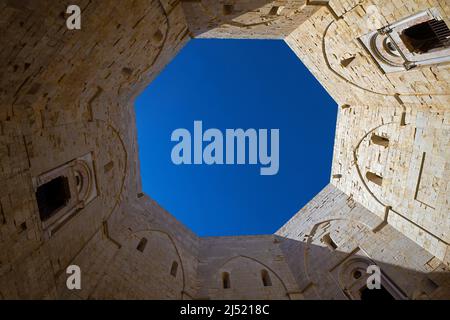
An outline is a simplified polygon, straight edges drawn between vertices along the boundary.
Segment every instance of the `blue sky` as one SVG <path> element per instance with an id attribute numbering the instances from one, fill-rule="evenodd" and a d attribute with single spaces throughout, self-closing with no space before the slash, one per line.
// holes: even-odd
<path id="1" fill-rule="evenodd" d="M 136 100 L 136 117 L 143 190 L 192 230 L 201 236 L 214 236 L 268 234 L 273 233 L 320 191 L 329 181 L 335 132 L 337 105 L 284 42 L 273 40 L 212 40 L 200 39 L 191 41 L 146 89 Z M 174 129 L 185 128 L 193 132 L 194 120 L 202 120 L 204 130 L 218 127 L 224 134 L 226 129 L 280 129 L 279 173 L 268 177 L 260 175 L 260 165 L 174 165 L 171 160 L 171 152 L 176 142 L 171 142 L 171 135 Z"/>

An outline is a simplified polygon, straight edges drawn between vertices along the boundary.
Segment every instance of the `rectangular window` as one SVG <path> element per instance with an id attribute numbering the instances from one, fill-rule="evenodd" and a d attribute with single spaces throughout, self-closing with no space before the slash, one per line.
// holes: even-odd
<path id="1" fill-rule="evenodd" d="M 224 4 L 223 7 L 223 14 L 226 15 L 230 15 L 232 14 L 234 10 L 234 6 L 231 4 Z"/>
<path id="2" fill-rule="evenodd" d="M 366 178 L 371 182 L 378 185 L 378 186 L 382 186 L 383 179 L 382 176 L 378 175 L 375 173 L 371 172 L 367 172 L 366 174 Z"/>
<path id="3" fill-rule="evenodd" d="M 330 235 L 329 232 L 322 237 L 322 242 L 326 244 L 328 248 L 332 250 L 336 250 L 338 246 L 337 245 L 333 240 Z"/>

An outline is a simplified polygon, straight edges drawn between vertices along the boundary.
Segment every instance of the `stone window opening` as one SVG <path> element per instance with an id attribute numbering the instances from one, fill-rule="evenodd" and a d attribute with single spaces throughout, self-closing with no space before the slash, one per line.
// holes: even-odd
<path id="1" fill-rule="evenodd" d="M 144 252 L 145 248 L 147 244 L 148 240 L 144 237 L 145 238 L 142 238 L 138 244 L 137 248 L 136 249 L 141 252 Z"/>
<path id="2" fill-rule="evenodd" d="M 283 6 L 274 6 L 270 9 L 269 14 L 270 15 L 280 15 L 282 10 L 283 10 Z"/>
<path id="3" fill-rule="evenodd" d="M 64 176 L 59 176 L 44 184 L 38 187 L 36 193 L 36 197 L 39 210 L 40 217 L 42 221 L 46 221 L 55 214 L 68 203 L 71 197 L 69 183 L 68 178 Z"/>
<path id="4" fill-rule="evenodd" d="M 344 58 L 341 60 L 341 66 L 345 68 L 346 68 L 355 60 L 356 56 L 357 55 L 351 55 L 350 57 Z"/>
<path id="5" fill-rule="evenodd" d="M 371 277 L 374 273 L 368 269 L 371 265 L 373 267 L 377 265 L 372 259 L 368 257 L 366 253 L 357 248 L 351 256 L 347 258 L 331 271 L 332 275 L 338 282 L 342 291 L 349 299 L 356 300 L 378 300 L 393 299 L 398 300 L 408 299 L 408 296 L 389 278 L 384 274 L 382 269 L 380 268 L 379 278 L 381 286 L 379 290 L 375 287 L 371 289 L 367 288 L 368 283 L 373 283 L 373 278 Z"/>
<path id="6" fill-rule="evenodd" d="M 391 294 L 385 287 L 381 285 L 380 289 L 370 289 L 366 286 L 360 289 L 360 299 L 363 300 L 377 300 L 375 301 L 382 300 L 395 300 L 395 299 Z"/>
<path id="7" fill-rule="evenodd" d="M 230 274 L 227 272 L 223 272 L 222 275 L 222 285 L 224 289 L 229 289 L 231 286 L 230 278 Z"/>
<path id="8" fill-rule="evenodd" d="M 94 171 L 94 165 L 91 152 L 74 159 L 48 171 L 38 176 L 32 178 L 38 210 L 45 238 L 49 238 L 67 222 L 97 197 L 96 181 Z"/>
<path id="9" fill-rule="evenodd" d="M 421 54 L 429 52 L 435 49 L 450 47 L 450 31 L 445 22 L 441 20 L 432 19 L 412 26 L 404 30 L 400 36 L 406 47 L 412 52 Z"/>
<path id="10" fill-rule="evenodd" d="M 357 269 L 353 271 L 352 274 L 353 278 L 356 280 L 361 278 L 362 276 L 363 275 L 361 270 Z"/>
<path id="11" fill-rule="evenodd" d="M 327 245 L 327 247 L 331 250 L 336 250 L 338 246 L 333 240 L 330 235 L 331 234 L 327 233 L 321 239 L 323 243 Z"/>
<path id="12" fill-rule="evenodd" d="M 382 176 L 376 174 L 372 172 L 368 171 L 366 174 L 366 178 L 371 182 L 377 184 L 377 185 L 382 186 L 382 182 L 383 180 Z"/>
<path id="13" fill-rule="evenodd" d="M 27 224 L 28 223 L 24 222 L 20 224 L 19 228 L 20 232 L 23 232 L 27 230 Z"/>
<path id="14" fill-rule="evenodd" d="M 262 282 L 264 287 L 268 287 L 273 285 L 272 284 L 270 276 L 267 270 L 265 270 L 265 269 L 261 271 L 261 276 Z"/>
<path id="15" fill-rule="evenodd" d="M 385 137 L 379 135 L 373 134 L 371 137 L 371 141 L 372 143 L 380 146 L 387 147 L 389 146 L 389 139 Z"/>
<path id="16" fill-rule="evenodd" d="M 450 62 L 450 30 L 443 17 L 446 17 L 439 8 L 434 7 L 403 18 L 398 21 L 362 36 L 359 39 L 374 59 L 384 73 L 403 71 L 407 71 L 416 67 L 446 63 Z"/>
<path id="17" fill-rule="evenodd" d="M 233 13 L 234 9 L 234 5 L 232 4 L 224 4 L 223 7 L 223 14 L 226 15 L 231 15 Z"/>
<path id="18" fill-rule="evenodd" d="M 178 264 L 175 260 L 172 264 L 171 268 L 170 273 L 171 276 L 176 277 L 177 275 L 178 268 Z"/>

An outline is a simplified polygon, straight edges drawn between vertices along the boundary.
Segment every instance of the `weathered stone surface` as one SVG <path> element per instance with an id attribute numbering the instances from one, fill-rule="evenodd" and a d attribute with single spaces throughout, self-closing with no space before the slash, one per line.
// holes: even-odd
<path id="1" fill-rule="evenodd" d="M 67 0 L 22 1 L 2 1 L 0 7 L 0 298 L 100 299 L 105 298 L 170 299 L 223 298 L 250 299 L 358 299 L 359 280 L 350 277 L 365 263 L 379 264 L 390 292 L 399 299 L 450 298 L 450 255 L 449 182 L 450 170 L 449 65 L 435 65 L 384 75 L 357 39 L 374 28 L 367 23 L 369 7 L 378 9 L 380 23 L 387 24 L 434 6 L 447 18 L 450 13 L 448 1 L 407 0 L 325 1 L 300 1 L 239 0 L 232 6 L 222 1 L 117 0 L 77 1 L 82 10 L 82 29 L 69 31 L 65 25 Z M 192 37 L 284 39 L 340 106 L 336 133 L 332 174 L 329 185 L 273 235 L 199 238 L 141 191 L 133 100 Z M 88 203 L 80 202 L 70 217 L 49 235 L 40 217 L 35 194 L 39 177 L 86 154 L 92 154 L 94 169 L 90 181 L 96 189 L 96 197 Z M 82 289 L 70 291 L 66 286 L 66 267 L 72 264 L 80 265 L 82 272 Z M 223 274 L 228 272 L 230 288 L 223 288 Z M 272 284 L 265 287 L 262 279 L 264 269 Z"/>

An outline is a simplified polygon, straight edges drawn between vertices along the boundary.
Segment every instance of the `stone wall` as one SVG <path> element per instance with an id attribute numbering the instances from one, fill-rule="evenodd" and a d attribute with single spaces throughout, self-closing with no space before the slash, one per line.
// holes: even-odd
<path id="1" fill-rule="evenodd" d="M 448 65 L 433 66 L 384 75 L 356 39 L 371 30 L 367 23 L 367 10 L 371 4 L 378 8 L 381 23 L 388 23 L 431 6 L 437 7 L 448 16 L 450 10 L 445 1 L 331 1 L 327 7 L 325 1 L 234 1 L 232 8 L 222 1 L 130 0 L 76 1 L 82 10 L 82 30 L 67 30 L 65 9 L 72 1 L 60 0 L 26 1 L 0 0 L 0 182 L 0 298 L 21 299 L 153 299 L 231 299 L 289 299 L 358 298 L 351 272 L 370 262 L 378 264 L 397 298 L 448 298 L 449 232 L 448 178 L 449 174 Z M 283 38 L 342 108 L 339 110 L 331 183 L 273 236 L 199 238 L 141 191 L 133 100 L 192 37 L 249 38 Z M 91 182 L 97 194 L 90 202 L 78 202 L 69 215 L 50 233 L 41 217 L 35 195 L 40 177 L 63 166 L 69 167 L 87 153 L 92 157 Z M 80 265 L 82 272 L 82 290 L 69 291 L 66 286 L 66 267 L 72 264 Z M 381 187 L 366 178 L 367 170 L 383 177 Z M 389 140 L 388 147 L 373 143 L 373 134 Z M 230 288 L 223 288 L 223 272 L 230 274 Z M 267 271 L 271 286 L 262 280 L 262 271 Z M 352 57 L 351 62 L 344 67 L 341 61 Z"/>
<path id="2" fill-rule="evenodd" d="M 0 25 L 2 35 L 0 42 L 1 70 L 0 129 L 1 225 L 0 290 L 5 297 L 22 298 L 58 297 L 56 281 L 65 275 L 65 268 L 81 255 L 93 260 L 97 252 L 101 252 L 99 259 L 110 259 L 116 246 L 100 240 L 106 224 L 113 230 L 118 211 L 135 201 L 141 191 L 137 154 L 136 133 L 134 123 L 133 99 L 157 74 L 188 40 L 186 23 L 180 6 L 156 1 L 133 1 L 120 3 L 112 1 L 80 1 L 83 31 L 68 31 L 65 25 L 68 1 L 0 1 L 1 15 Z M 44 236 L 34 193 L 33 178 L 87 153 L 92 153 L 98 196 L 83 208 L 48 240 Z"/>
<path id="3" fill-rule="evenodd" d="M 183 8 L 185 12 L 189 27 L 192 37 L 201 38 L 230 38 L 253 39 L 283 39 L 293 31 L 299 25 L 309 18 L 314 12 L 318 10 L 319 6 L 308 4 L 308 1 L 304 0 L 273 1 L 267 0 L 241 0 L 237 1 L 215 0 L 205 0 L 201 1 L 183 1 Z"/>
<path id="4" fill-rule="evenodd" d="M 198 296 L 216 299 L 295 299 L 298 289 L 293 276 L 285 261 L 284 255 L 280 249 L 280 241 L 273 235 L 265 236 L 216 237 L 201 239 L 198 274 L 201 288 Z M 222 277 L 224 272 L 228 273 L 230 278 L 230 288 L 223 288 Z M 262 277 L 262 272 L 267 272 L 271 285 L 265 287 Z"/>
<path id="5" fill-rule="evenodd" d="M 287 43 L 323 85 L 340 106 L 336 133 L 332 174 L 332 183 L 379 216 L 388 219 L 390 224 L 430 252 L 448 264 L 449 223 L 447 219 L 449 210 L 448 194 L 449 158 L 447 153 L 449 137 L 448 123 L 449 107 L 448 82 L 449 68 L 448 64 L 418 68 L 407 71 L 384 74 L 358 39 L 376 27 L 370 20 L 371 7 L 376 9 L 379 27 L 395 22 L 400 19 L 431 7 L 439 8 L 445 18 L 449 16 L 450 8 L 445 1 L 349 1 L 343 5 L 338 1 L 330 1 L 330 9 L 324 8 L 319 11 L 286 38 Z M 372 143 L 373 134 L 389 139 L 389 146 L 385 147 Z M 366 178 L 368 171 L 383 178 L 381 187 Z M 341 62 L 351 56 L 353 60 L 348 65 Z"/>
<path id="6" fill-rule="evenodd" d="M 282 238 L 281 247 L 287 262 L 296 278 L 301 293 L 307 299 L 346 299 L 352 284 L 352 273 L 358 266 L 354 267 L 347 262 L 357 259 L 363 259 L 379 266 L 385 277 L 390 280 L 399 292 L 398 298 L 414 297 L 443 298 L 449 295 L 448 268 L 431 254 L 409 239 L 357 202 L 331 184 L 329 184 L 287 223 L 275 233 Z M 436 287 L 434 291 L 428 292 L 425 285 L 431 281 Z M 329 238 L 334 244 L 334 248 L 327 240 Z"/>

